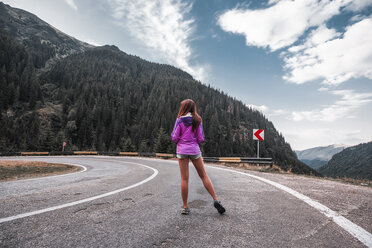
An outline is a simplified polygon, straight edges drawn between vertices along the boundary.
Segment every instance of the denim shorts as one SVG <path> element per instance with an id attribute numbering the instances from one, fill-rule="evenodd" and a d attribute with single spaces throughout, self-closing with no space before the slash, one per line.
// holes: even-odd
<path id="1" fill-rule="evenodd" d="M 179 158 L 184 159 L 188 159 L 195 160 L 201 157 L 201 154 L 192 155 L 182 154 L 176 154 L 176 157 Z"/>

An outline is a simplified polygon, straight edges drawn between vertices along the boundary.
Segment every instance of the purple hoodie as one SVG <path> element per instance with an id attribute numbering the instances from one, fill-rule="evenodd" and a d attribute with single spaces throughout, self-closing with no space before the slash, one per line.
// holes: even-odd
<path id="1" fill-rule="evenodd" d="M 177 145 L 177 154 L 194 155 L 202 154 L 201 153 L 199 146 L 200 143 L 204 142 L 204 136 L 202 122 L 193 133 L 192 128 L 192 116 L 182 116 L 177 119 L 172 133 L 172 139 Z"/>

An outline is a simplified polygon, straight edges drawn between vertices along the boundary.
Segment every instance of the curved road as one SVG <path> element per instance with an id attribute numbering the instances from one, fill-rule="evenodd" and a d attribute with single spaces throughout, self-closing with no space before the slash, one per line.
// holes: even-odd
<path id="1" fill-rule="evenodd" d="M 73 157 L 42 157 L 0 158 L 12 160 L 32 160 L 76 164 L 86 167 L 87 171 L 60 176 L 7 182 L 0 182 L 0 247 L 202 247 L 364 247 L 372 245 L 371 234 L 372 228 L 371 217 L 372 189 L 329 181 L 299 176 L 262 173 L 238 170 L 230 171 L 215 167 L 207 166 L 207 172 L 215 187 L 217 194 L 227 209 L 226 215 L 220 216 L 212 206 L 212 200 L 204 188 L 193 166 L 190 164 L 189 200 L 192 213 L 188 216 L 180 215 L 181 205 L 179 171 L 176 161 L 136 158 L 84 156 Z M 247 173 L 278 182 L 306 195 L 345 216 L 355 224 L 357 235 L 353 235 L 336 223 L 334 219 L 295 196 L 262 180 L 247 175 Z M 358 203 L 352 203 L 355 197 Z"/>

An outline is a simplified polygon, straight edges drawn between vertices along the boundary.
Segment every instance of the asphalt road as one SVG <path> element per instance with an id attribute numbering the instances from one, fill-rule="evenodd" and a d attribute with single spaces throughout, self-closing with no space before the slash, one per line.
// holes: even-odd
<path id="1" fill-rule="evenodd" d="M 253 172 L 235 169 L 234 171 L 221 170 L 221 166 L 207 167 L 207 172 L 215 187 L 217 195 L 227 209 L 226 215 L 219 215 L 212 205 L 213 201 L 204 188 L 193 166 L 190 163 L 189 202 L 192 211 L 189 216 L 180 215 L 182 206 L 178 162 L 156 159 L 128 158 L 120 157 L 73 156 L 69 157 L 40 157 L 0 158 L 16 160 L 35 160 L 76 164 L 87 167 L 86 171 L 62 176 L 6 182 L 0 182 L 0 247 L 365 247 L 372 243 L 369 239 L 372 231 L 372 188 L 350 185 L 307 177 Z M 279 183 L 313 199 L 345 217 L 364 232 L 364 244 L 328 216 L 299 198 L 277 187 L 247 175 L 247 173 Z M 48 210 L 40 213 L 34 211 Z M 21 216 L 26 213 L 31 216 Z"/>

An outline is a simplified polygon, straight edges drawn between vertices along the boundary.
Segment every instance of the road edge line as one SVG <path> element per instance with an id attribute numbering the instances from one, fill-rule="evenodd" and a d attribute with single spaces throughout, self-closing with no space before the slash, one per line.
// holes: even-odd
<path id="1" fill-rule="evenodd" d="M 251 177 L 271 185 L 288 193 L 303 201 L 312 207 L 316 209 L 327 217 L 330 218 L 338 225 L 369 248 L 372 248 L 372 234 L 363 228 L 352 222 L 343 216 L 320 203 L 288 187 L 270 180 L 257 176 L 251 174 L 233 170 L 229 169 L 221 168 L 209 165 L 204 165 L 207 167 L 236 173 Z"/>

